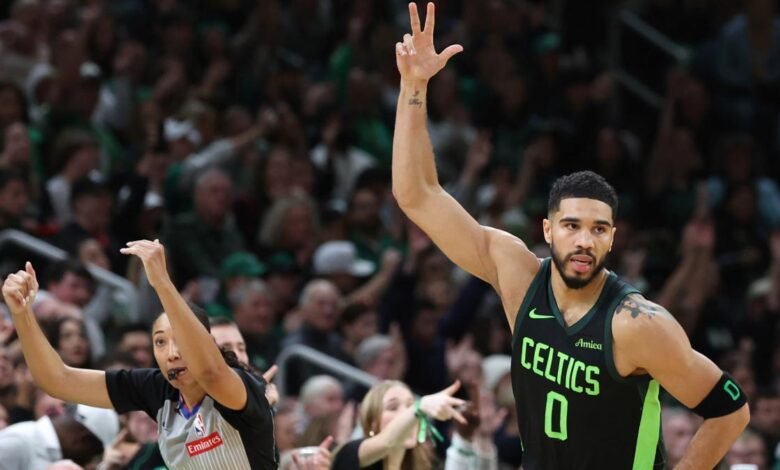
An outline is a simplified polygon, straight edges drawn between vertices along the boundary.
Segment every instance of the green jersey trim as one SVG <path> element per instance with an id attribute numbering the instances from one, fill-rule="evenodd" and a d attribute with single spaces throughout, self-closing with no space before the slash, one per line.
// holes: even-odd
<path id="1" fill-rule="evenodd" d="M 563 315 L 558 306 L 552 287 L 552 281 L 548 282 L 547 289 L 548 302 L 557 322 L 561 325 L 568 336 L 575 335 L 585 328 L 590 321 L 602 307 L 610 292 L 614 284 L 617 280 L 617 276 L 612 272 L 608 272 L 607 277 L 597 300 L 587 313 L 572 325 L 567 325 L 564 319 Z"/>
<path id="2" fill-rule="evenodd" d="M 655 380 L 651 380 L 648 385 L 644 399 L 633 465 L 633 470 L 638 470 L 653 469 L 655 462 L 660 435 L 660 428 L 661 408 L 659 398 L 659 384 Z"/>

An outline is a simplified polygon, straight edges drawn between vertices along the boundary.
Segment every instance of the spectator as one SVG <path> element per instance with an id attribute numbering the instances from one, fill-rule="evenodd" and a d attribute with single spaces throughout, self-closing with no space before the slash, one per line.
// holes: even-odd
<path id="1" fill-rule="evenodd" d="M 25 178 L 21 174 L 6 170 L 0 170 L 0 230 L 7 229 L 28 229 L 32 228 L 29 219 L 25 220 L 26 213 L 30 196 Z"/>
<path id="2" fill-rule="evenodd" d="M 148 332 L 148 326 L 140 323 L 124 325 L 119 332 L 117 346 L 117 351 L 130 354 L 135 362 L 135 367 L 146 368 L 153 367 L 154 360 L 152 352 L 152 344 Z"/>
<path id="3" fill-rule="evenodd" d="M 58 138 L 54 146 L 54 161 L 50 162 L 51 170 L 56 175 L 46 182 L 47 197 L 51 204 L 54 218 L 63 227 L 73 219 L 73 199 L 71 195 L 72 187 L 76 182 L 88 177 L 99 167 L 99 148 L 94 138 L 83 131 L 71 130 L 62 133 Z"/>
<path id="4" fill-rule="evenodd" d="M 43 319 L 62 316 L 70 316 L 82 319 L 86 328 L 93 359 L 102 357 L 106 349 L 105 340 L 101 329 L 96 320 L 88 316 L 84 316 L 83 312 L 94 298 L 95 290 L 95 280 L 86 268 L 81 263 L 71 260 L 57 261 L 50 265 L 46 272 L 46 279 L 33 308 L 38 318 Z"/>
<path id="5" fill-rule="evenodd" d="M 343 349 L 346 354 L 353 357 L 357 360 L 356 351 L 359 345 L 366 339 L 376 334 L 378 330 L 378 316 L 376 311 L 363 304 L 354 303 L 346 306 L 341 317 L 341 325 L 340 330 L 343 337 Z"/>
<path id="6" fill-rule="evenodd" d="M 4 81 L 0 81 L 0 110 L 0 130 L 6 130 L 9 126 L 15 122 L 28 122 L 27 107 L 27 101 L 23 92 L 18 86 L 10 82 Z"/>
<path id="7" fill-rule="evenodd" d="M 372 156 L 352 144 L 353 140 L 346 126 L 345 117 L 337 115 L 332 115 L 322 128 L 321 141 L 311 150 L 310 157 L 317 170 L 325 174 L 332 187 L 329 195 L 345 204 L 359 175 L 366 169 L 376 165 Z"/>
<path id="8" fill-rule="evenodd" d="M 777 458 L 780 444 L 780 394 L 774 391 L 760 392 L 756 397 L 752 413 L 751 425 L 763 436 L 768 452 Z"/>
<path id="9" fill-rule="evenodd" d="M 109 258 L 111 266 L 120 272 L 126 264 L 124 259 L 118 253 L 120 244 L 112 229 L 112 220 L 113 197 L 108 187 L 104 184 L 86 178 L 74 182 L 70 192 L 70 208 L 71 218 L 54 237 L 54 242 L 73 256 L 77 256 L 80 244 L 87 238 L 93 238 L 99 243 L 101 248 Z"/>
<path id="10" fill-rule="evenodd" d="M 264 278 L 265 281 L 274 294 L 278 312 L 287 312 L 293 309 L 297 302 L 299 285 L 302 278 L 302 274 L 301 269 L 289 253 L 282 251 L 270 256 L 267 261 L 267 265 L 268 271 Z"/>
<path id="11" fill-rule="evenodd" d="M 163 239 L 168 240 L 172 267 L 178 283 L 183 283 L 204 276 L 217 279 L 219 275 L 219 269 L 223 259 L 230 254 L 244 249 L 244 243 L 236 228 L 230 209 L 232 199 L 230 179 L 221 171 L 216 169 L 210 169 L 201 174 L 196 180 L 193 194 L 194 211 L 179 215 L 166 230 Z"/>
<path id="12" fill-rule="evenodd" d="M 251 364 L 247 351 L 246 345 L 241 333 L 235 323 L 223 317 L 209 318 L 209 322 L 211 329 L 211 333 L 217 344 L 221 349 L 233 352 L 241 363 L 246 364 Z"/>
<path id="13" fill-rule="evenodd" d="M 455 419 L 463 423 L 467 422 L 455 408 L 463 404 L 463 401 L 452 396 L 460 384 L 454 384 L 441 392 L 415 399 L 408 387 L 401 382 L 383 381 L 373 386 L 361 404 L 360 424 L 367 437 L 348 442 L 337 453 L 333 462 L 333 470 L 342 470 L 360 468 L 376 469 L 386 467 L 391 461 L 394 468 L 432 469 L 432 451 L 428 442 L 420 442 L 418 429 L 426 419 Z M 425 441 L 429 437 L 424 435 Z"/>
<path id="14" fill-rule="evenodd" d="M 748 427 L 743 433 L 734 443 L 725 456 L 725 463 L 732 468 L 739 464 L 753 465 L 756 470 L 768 470 L 766 446 L 760 435 Z"/>
<path id="15" fill-rule="evenodd" d="M 279 404 L 275 417 L 275 427 L 274 425 L 276 444 L 281 454 L 299 446 L 299 440 L 303 425 L 303 418 L 292 400 L 286 399 Z"/>
<path id="16" fill-rule="evenodd" d="M 333 377 L 326 375 L 315 375 L 308 379 L 301 388 L 299 399 L 303 415 L 307 421 L 319 418 L 335 418 L 340 414 L 344 405 L 344 394 L 341 384 Z"/>
<path id="17" fill-rule="evenodd" d="M 274 202 L 265 215 L 261 227 L 258 239 L 262 251 L 285 251 L 291 254 L 296 264 L 300 266 L 308 266 L 314 253 L 318 237 L 319 223 L 314 203 L 308 196 L 300 194 L 293 194 L 288 197 L 282 198 Z"/>
<path id="18" fill-rule="evenodd" d="M 246 340 L 246 354 L 249 358 L 247 363 L 261 370 L 265 370 L 271 366 L 279 351 L 279 338 L 278 333 L 275 329 L 276 323 L 276 311 L 272 295 L 265 283 L 256 279 L 236 289 L 230 297 L 232 316 L 240 332 Z"/>
<path id="19" fill-rule="evenodd" d="M 319 246 L 313 257 L 313 275 L 327 279 L 333 283 L 339 290 L 342 295 L 348 295 L 358 286 L 359 282 L 374 273 L 376 267 L 372 262 L 358 258 L 355 245 L 347 241 L 328 241 Z"/>
<path id="20" fill-rule="evenodd" d="M 126 414 L 127 418 L 126 425 L 110 445 L 105 448 L 102 460 L 97 468 L 111 470 L 126 468 L 153 469 L 165 465 L 159 450 L 157 442 L 159 432 L 156 423 L 143 411 L 134 411 Z"/>
<path id="21" fill-rule="evenodd" d="M 493 442 L 493 434 L 502 421 L 503 416 L 497 412 L 489 391 L 487 399 L 482 399 L 482 392 L 477 385 L 470 385 L 469 390 L 469 400 L 463 408 L 463 413 L 466 423 L 456 422 L 452 440 L 446 454 L 445 470 L 450 470 L 471 468 L 476 469 L 497 469 L 499 464 L 496 446 Z M 483 406 L 487 407 L 486 411 L 482 411 Z"/>
<path id="22" fill-rule="evenodd" d="M 662 416 L 662 426 L 663 438 L 667 452 L 667 464 L 669 468 L 675 468 L 683 457 L 697 428 L 697 424 L 693 415 L 687 410 L 683 408 L 664 408 Z"/>
<path id="23" fill-rule="evenodd" d="M 8 170 L 16 170 L 28 176 L 31 183 L 36 180 L 33 177 L 33 150 L 27 127 L 21 120 L 8 125 L 3 134 L 3 142 L 2 151 L 0 154 L 0 168 Z"/>
<path id="24" fill-rule="evenodd" d="M 236 291 L 252 280 L 260 277 L 265 274 L 267 269 L 265 265 L 258 260 L 253 254 L 246 252 L 236 252 L 224 259 L 220 268 L 220 284 L 219 291 L 215 299 L 210 301 L 204 297 L 208 297 L 208 293 L 200 292 L 200 302 L 207 305 L 206 309 L 211 316 L 231 316 L 229 299 L 234 295 Z"/>
<path id="25" fill-rule="evenodd" d="M 309 347 L 343 361 L 350 362 L 341 345 L 341 339 L 336 330 L 342 309 L 342 300 L 335 286 L 327 280 L 314 280 L 309 282 L 303 290 L 301 296 L 300 318 L 302 322 L 300 330 L 286 337 L 282 344 L 282 348 L 300 344 Z M 291 394 L 296 395 L 306 377 L 310 377 L 317 374 L 318 368 L 292 359 L 289 369 L 288 382 L 286 388 Z"/>
<path id="26" fill-rule="evenodd" d="M 506 416 L 506 420 L 497 430 L 494 437 L 497 446 L 500 463 L 516 466 L 522 464 L 522 446 L 519 446 L 520 440 L 518 429 L 518 418 L 512 388 L 510 372 L 510 357 L 502 355 L 493 355 L 485 358 L 482 365 L 485 384 L 485 388 L 494 394 L 496 404 Z"/>
<path id="27" fill-rule="evenodd" d="M 393 380 L 398 381 L 404 376 L 406 368 L 406 355 L 402 344 L 400 338 L 393 339 L 389 336 L 381 335 L 374 335 L 365 339 L 359 344 L 354 356 L 356 365 L 363 370 L 381 380 Z"/>
<path id="28" fill-rule="evenodd" d="M 0 345 L 0 404 L 6 412 L 6 421 L 8 418 L 7 413 L 9 408 L 13 406 L 16 395 L 16 379 L 14 375 L 15 371 L 13 361 L 8 347 Z"/>
<path id="29" fill-rule="evenodd" d="M 719 175 L 708 178 L 707 185 L 708 200 L 714 212 L 724 203 L 726 197 L 732 187 L 744 184 L 753 185 L 756 197 L 756 212 L 758 216 L 755 221 L 757 225 L 754 229 L 762 235 L 780 226 L 780 190 L 775 182 L 766 176 L 756 143 L 750 136 L 740 135 L 735 135 L 727 137 L 719 149 Z"/>
<path id="30" fill-rule="evenodd" d="M 380 212 L 382 200 L 376 192 L 367 187 L 359 187 L 354 190 L 349 200 L 347 215 L 347 227 L 349 238 L 355 245 L 358 258 L 373 262 L 376 267 L 380 264 L 382 252 L 392 244 L 393 240 L 381 219 Z"/>
<path id="31" fill-rule="evenodd" d="M 114 411 L 89 407 L 84 405 L 78 405 L 62 416 L 52 419 L 45 416 L 33 422 L 19 423 L 5 428 L 0 434 L 0 448 L 3 459 L 3 466 L 11 470 L 43 470 L 50 464 L 63 458 L 72 460 L 79 465 L 86 466 L 100 459 L 105 448 L 113 441 L 119 430 L 119 419 Z"/>
<path id="32" fill-rule="evenodd" d="M 211 327 L 211 333 L 220 349 L 232 352 L 236 357 L 240 364 L 248 365 L 258 371 L 266 370 L 257 368 L 250 360 L 247 351 L 245 340 L 235 323 L 223 317 L 209 318 L 209 323 Z M 279 394 L 275 385 L 271 381 L 275 375 L 277 370 L 277 365 L 271 365 L 263 375 L 263 377 L 266 382 L 265 393 L 266 398 L 271 406 L 275 406 L 279 400 Z"/>
<path id="33" fill-rule="evenodd" d="M 92 368 L 92 362 L 84 324 L 80 319 L 64 316 L 43 324 L 44 331 L 49 342 L 67 366 L 82 368 Z"/>

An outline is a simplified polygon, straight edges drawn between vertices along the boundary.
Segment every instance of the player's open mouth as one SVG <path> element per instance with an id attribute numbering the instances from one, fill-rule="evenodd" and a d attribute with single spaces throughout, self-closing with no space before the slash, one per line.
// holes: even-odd
<path id="1" fill-rule="evenodd" d="M 593 259 L 591 257 L 582 255 L 571 256 L 571 263 L 574 270 L 578 272 L 583 273 L 587 272 L 590 270 L 593 263 Z"/>

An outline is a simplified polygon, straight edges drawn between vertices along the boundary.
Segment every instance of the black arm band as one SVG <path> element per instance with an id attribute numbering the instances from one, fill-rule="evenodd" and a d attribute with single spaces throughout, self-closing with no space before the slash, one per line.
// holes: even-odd
<path id="1" fill-rule="evenodd" d="M 747 402 L 747 398 L 741 388 L 728 373 L 724 372 L 722 376 L 707 396 L 692 411 L 706 419 L 719 417 L 727 415 L 739 409 Z"/>

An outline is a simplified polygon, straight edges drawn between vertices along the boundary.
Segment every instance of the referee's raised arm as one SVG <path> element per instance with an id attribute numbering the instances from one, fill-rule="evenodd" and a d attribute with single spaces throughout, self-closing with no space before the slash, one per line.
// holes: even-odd
<path id="1" fill-rule="evenodd" d="M 25 360 L 36 384 L 46 393 L 67 402 L 78 403 L 100 408 L 113 408 L 107 389 L 104 371 L 81 369 L 67 366 L 51 345 L 42 331 L 32 311 L 31 307 L 39 288 L 36 273 L 31 263 L 27 261 L 25 269 L 9 275 L 3 284 L 2 291 L 5 302 L 12 314 L 13 322 L 21 343 Z"/>
<path id="2" fill-rule="evenodd" d="M 209 396 L 222 405 L 230 409 L 237 410 L 243 409 L 247 401 L 247 390 L 241 378 L 225 361 L 219 348 L 211 335 L 196 317 L 174 285 L 167 271 L 165 249 L 159 241 L 141 240 L 128 242 L 127 247 L 120 250 L 123 254 L 136 256 L 142 261 L 148 280 L 157 293 L 170 323 L 177 346 L 182 356 L 187 359 L 187 368 L 195 380 Z"/>

